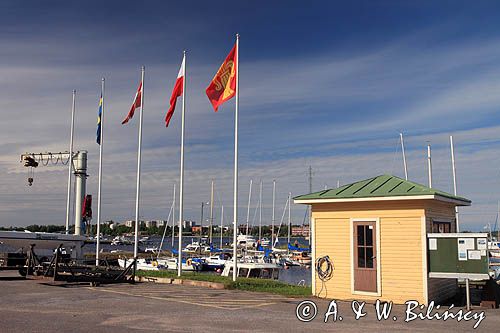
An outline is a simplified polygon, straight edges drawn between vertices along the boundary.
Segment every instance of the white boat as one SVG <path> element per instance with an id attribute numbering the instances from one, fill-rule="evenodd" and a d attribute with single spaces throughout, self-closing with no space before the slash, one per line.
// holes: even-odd
<path id="1" fill-rule="evenodd" d="M 249 235 L 239 234 L 237 237 L 237 245 L 241 247 L 246 246 L 256 247 L 257 243 L 256 239 L 254 237 Z"/>
<path id="2" fill-rule="evenodd" d="M 137 270 L 154 270 L 159 271 L 157 270 L 167 269 L 167 267 L 158 261 L 158 260 L 146 258 L 138 258 L 137 261 Z M 133 259 L 129 259 L 125 258 L 123 259 L 121 258 L 117 260 L 120 266 L 120 267 L 125 268 L 129 266 L 133 261 Z"/>
<path id="3" fill-rule="evenodd" d="M 112 240 L 111 245 L 115 245 L 113 246 L 119 245 L 132 244 L 132 241 L 131 241 L 127 238 L 123 236 L 117 236 Z"/>
<path id="4" fill-rule="evenodd" d="M 226 263 L 229 261 L 230 255 L 226 253 L 220 253 L 222 254 L 205 257 L 204 258 L 206 263 L 209 269 L 219 269 L 225 267 Z"/>
<path id="5" fill-rule="evenodd" d="M 83 253 L 82 248 L 86 239 L 86 236 L 81 236 L 66 234 L 49 233 L 39 232 L 31 232 L 27 231 L 23 232 L 13 231 L 0 231 L 0 244 L 4 244 L 9 246 L 15 251 L 24 252 L 28 252 L 31 244 L 35 244 L 34 251 L 40 257 L 51 258 L 55 250 L 59 245 L 63 244 L 63 247 L 69 252 L 72 259 L 83 259 Z"/>
<path id="6" fill-rule="evenodd" d="M 158 251 L 158 247 L 156 246 L 148 246 L 150 247 L 146 247 L 144 251 L 144 252 L 149 253 L 147 252 L 156 253 Z"/>
<path id="7" fill-rule="evenodd" d="M 160 264 L 170 270 L 177 270 L 178 268 L 178 259 L 176 258 L 158 258 L 157 260 L 158 264 Z M 185 271 L 197 271 L 199 264 L 194 261 L 190 258 L 187 259 L 182 261 L 182 270 Z"/>
<path id="8" fill-rule="evenodd" d="M 198 242 L 194 242 L 194 240 L 192 243 L 187 245 L 184 249 L 182 249 L 183 252 L 194 253 L 196 253 L 200 251 L 200 246 Z"/>
<path id="9" fill-rule="evenodd" d="M 270 245 L 271 241 L 272 240 L 270 240 L 266 237 L 265 237 L 261 239 L 260 242 L 261 246 L 262 246 L 266 247 Z"/>
<path id="10" fill-rule="evenodd" d="M 269 263 L 237 263 L 237 276 L 240 277 L 251 278 L 255 278 L 270 279 L 277 280 L 279 276 L 279 266 L 275 264 Z M 225 266 L 223 271 L 221 275 L 224 276 L 229 277 L 233 275 L 233 261 L 228 261 Z"/>
<path id="11" fill-rule="evenodd" d="M 499 258 L 500 258 L 500 241 L 488 241 L 488 248 L 490 255 L 490 257 Z"/>

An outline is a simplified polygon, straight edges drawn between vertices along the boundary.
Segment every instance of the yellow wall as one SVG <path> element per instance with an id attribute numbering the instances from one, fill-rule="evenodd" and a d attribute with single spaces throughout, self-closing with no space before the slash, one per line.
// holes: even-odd
<path id="1" fill-rule="evenodd" d="M 425 209 L 426 217 L 427 233 L 432 233 L 432 221 L 448 222 L 448 221 L 452 222 L 450 232 L 456 232 L 455 213 L 455 207 L 453 204 L 434 201 L 426 204 Z M 438 303 L 454 296 L 457 291 L 457 279 L 428 278 L 428 299 L 429 301 L 433 300 Z"/>
<path id="2" fill-rule="evenodd" d="M 353 299 L 360 300 L 374 300 L 378 299 L 402 303 L 408 300 L 417 300 L 424 303 L 427 301 L 427 279 L 424 275 L 425 253 L 422 249 L 425 231 L 424 221 L 425 215 L 424 205 L 422 201 L 386 201 L 384 202 L 370 202 L 313 204 L 314 233 L 315 259 L 328 254 L 334 263 L 334 271 L 332 279 L 324 284 L 316 276 L 315 285 L 315 295 L 322 297 L 347 300 Z M 355 294 L 351 293 L 351 256 L 350 219 L 368 219 L 366 218 L 380 219 L 380 252 L 377 256 L 380 261 L 381 286 L 380 290 L 381 296 L 372 296 Z"/>

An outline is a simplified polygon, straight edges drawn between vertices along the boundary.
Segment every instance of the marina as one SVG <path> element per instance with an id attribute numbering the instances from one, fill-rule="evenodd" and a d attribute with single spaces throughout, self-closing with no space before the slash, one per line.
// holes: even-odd
<path id="1" fill-rule="evenodd" d="M 500 3 L 364 1 L 274 2 L 169 2 L 95 1 L 54 3 L 4 1 L 0 6 L 0 200 L 0 333 L 21 332 L 367 332 L 497 332 L 500 327 L 500 88 L 500 34 Z"/>

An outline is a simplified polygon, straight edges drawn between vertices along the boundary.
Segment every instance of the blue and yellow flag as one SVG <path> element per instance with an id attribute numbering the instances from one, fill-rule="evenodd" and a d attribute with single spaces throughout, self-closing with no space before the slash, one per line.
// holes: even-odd
<path id="1" fill-rule="evenodd" d="M 97 144 L 101 145 L 101 120 L 102 112 L 103 102 L 102 93 L 99 101 L 99 105 L 97 123 L 97 127 L 96 140 Z"/>

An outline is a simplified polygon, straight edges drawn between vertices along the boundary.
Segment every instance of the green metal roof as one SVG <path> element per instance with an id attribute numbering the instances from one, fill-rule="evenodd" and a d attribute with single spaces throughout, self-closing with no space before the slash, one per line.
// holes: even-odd
<path id="1" fill-rule="evenodd" d="M 351 184 L 345 185 L 335 189 L 330 189 L 299 196 L 295 197 L 294 200 L 351 199 L 386 197 L 419 196 L 427 196 L 432 195 L 453 200 L 462 202 L 464 204 L 468 205 L 472 202 L 465 198 L 453 195 L 449 193 L 430 188 L 423 185 L 408 181 L 392 175 L 382 175 L 360 181 Z"/>

